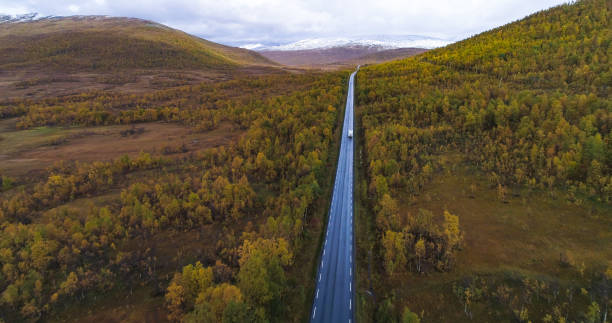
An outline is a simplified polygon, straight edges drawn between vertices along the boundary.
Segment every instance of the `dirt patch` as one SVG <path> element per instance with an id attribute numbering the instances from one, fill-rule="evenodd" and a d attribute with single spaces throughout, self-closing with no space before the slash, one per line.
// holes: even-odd
<path id="1" fill-rule="evenodd" d="M 421 209 L 427 209 L 440 216 L 445 209 L 458 216 L 464 236 L 463 248 L 457 253 L 456 262 L 451 270 L 446 272 L 431 271 L 425 274 L 418 274 L 414 271 L 397 273 L 390 276 L 383 274 L 382 262 L 372 262 L 378 268 L 373 274 L 374 295 L 393 295 L 395 304 L 406 305 L 414 312 L 422 316 L 423 322 L 485 322 L 516 321 L 515 317 L 497 313 L 488 308 L 488 299 L 476 299 L 473 303 L 474 320 L 463 314 L 464 306 L 455 293 L 454 286 L 474 277 L 482 277 L 500 282 L 510 278 L 522 277 L 578 286 L 585 277 L 578 276 L 576 270 L 583 263 L 588 271 L 604 269 L 612 255 L 612 224 L 609 206 L 594 204 L 587 201 L 578 206 L 566 200 L 560 191 L 549 192 L 516 187 L 509 188 L 504 203 L 498 196 L 497 190 L 483 173 L 462 162 L 461 156 L 455 156 L 443 162 L 444 167 L 417 197 L 401 196 L 400 210 L 414 215 Z M 360 261 L 360 286 L 369 286 L 367 260 Z M 561 252 L 571 255 L 573 267 L 562 266 L 559 260 Z M 550 302 L 540 304 L 532 303 L 533 309 L 543 305 L 543 311 L 550 311 Z M 374 304 L 368 302 L 363 305 L 366 311 L 375 312 Z"/>
<path id="2" fill-rule="evenodd" d="M 72 160 L 88 162 L 109 160 L 117 158 L 123 155 L 136 156 L 142 151 L 154 154 L 183 154 L 200 151 L 204 149 L 225 145 L 239 138 L 242 133 L 229 123 L 222 123 L 217 129 L 206 132 L 195 132 L 190 128 L 179 124 L 159 123 L 145 123 L 136 125 L 130 125 L 64 129 L 54 127 L 29 130 L 5 132 L 0 133 L 4 139 L 1 145 L 6 148 L 0 156 L 0 170 L 12 176 L 18 176 L 42 169 L 58 161 L 65 160 Z"/>
<path id="3" fill-rule="evenodd" d="M 590 266 L 604 264 L 612 255 L 612 223 L 606 215 L 609 209 L 596 207 L 588 204 L 577 206 L 564 199 L 560 193 L 551 198 L 548 192 L 520 190 L 508 195 L 506 204 L 498 198 L 497 192 L 481 174 L 462 166 L 458 166 L 453 170 L 448 169 L 435 178 L 422 195 L 412 202 L 403 201 L 401 209 L 414 214 L 422 207 L 440 215 L 445 209 L 459 216 L 461 228 L 464 232 L 464 241 L 463 250 L 458 253 L 454 273 L 462 273 L 476 271 L 495 271 L 504 268 L 510 268 L 556 275 L 560 273 L 559 258 L 561 253 L 569 252 L 578 264 L 582 262 Z"/>
<path id="4" fill-rule="evenodd" d="M 76 72 L 78 73 L 52 73 L 42 70 L 31 69 L 16 71 L 0 71 L 0 101 L 16 99 L 28 99 L 35 100 L 52 97 L 59 97 L 94 91 L 106 91 L 126 93 L 144 93 L 156 90 L 188 85 L 226 81 L 247 76 L 290 73 L 300 73 L 304 70 L 291 68 L 277 67 L 260 67 L 254 66 L 225 70 L 164 70 L 160 69 L 134 70 L 128 70 L 110 73 Z"/>

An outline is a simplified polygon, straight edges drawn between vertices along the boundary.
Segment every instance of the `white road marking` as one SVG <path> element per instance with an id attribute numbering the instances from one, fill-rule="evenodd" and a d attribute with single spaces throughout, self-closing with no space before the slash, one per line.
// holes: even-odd
<path id="1" fill-rule="evenodd" d="M 339 227 L 339 230 L 346 230 L 347 218 L 350 225 L 348 228 L 350 264 L 349 271 L 350 276 L 352 277 L 352 259 L 353 231 L 352 227 L 353 219 L 354 187 L 353 160 L 346 155 L 354 156 L 354 142 L 343 136 L 341 143 L 340 159 L 337 170 L 336 177 L 332 194 L 331 212 L 329 213 L 328 222 L 325 238 L 323 254 L 321 261 L 321 269 L 319 273 L 319 285 L 317 286 L 316 297 L 317 301 L 319 295 L 323 269 L 325 264 L 324 259 L 326 253 L 327 241 L 331 228 Z M 353 72 L 350 79 L 347 103 L 343 129 L 352 129 L 354 124 L 353 120 L 354 116 L 354 79 L 357 72 Z M 346 195 L 348 186 L 349 200 L 348 210 L 346 207 L 346 196 L 340 197 L 339 194 Z M 313 310 L 312 320 L 316 318 L 316 304 Z M 349 298 L 349 307 L 352 311 L 352 298 Z M 352 279 L 349 284 L 349 290 L 352 294 Z M 336 224 L 335 219 L 336 213 L 340 218 Z M 347 321 L 352 322 L 352 317 L 349 317 Z M 338 207 L 340 212 L 335 212 Z M 339 181 L 343 181 L 342 185 Z M 335 202 L 342 199 L 342 201 Z"/>

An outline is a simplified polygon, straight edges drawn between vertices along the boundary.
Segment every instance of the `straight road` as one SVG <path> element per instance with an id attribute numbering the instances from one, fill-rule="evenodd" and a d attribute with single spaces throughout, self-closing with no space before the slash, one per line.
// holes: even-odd
<path id="1" fill-rule="evenodd" d="M 311 314 L 311 322 L 354 322 L 354 310 L 353 259 L 353 159 L 354 149 L 353 138 L 349 136 L 349 131 L 355 133 L 353 126 L 354 78 L 359 68 L 350 75 L 340 151 L 330 211 L 321 260 L 318 271 L 313 306 Z"/>

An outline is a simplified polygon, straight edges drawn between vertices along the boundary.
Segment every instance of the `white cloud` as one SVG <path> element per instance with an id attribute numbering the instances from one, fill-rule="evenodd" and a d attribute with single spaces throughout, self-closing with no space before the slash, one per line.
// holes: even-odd
<path id="1" fill-rule="evenodd" d="M 75 14 L 79 12 L 79 6 L 75 5 L 70 5 L 69 4 L 68 9 L 71 13 L 75 13 Z"/>
<path id="2" fill-rule="evenodd" d="M 425 35 L 456 40 L 521 18 L 531 13 L 565 2 L 565 0 L 390 0 L 365 1 L 331 0 L 114 0 L 81 0 L 76 6 L 72 0 L 0 0 L 0 13 L 17 14 L 28 12 L 38 12 L 43 15 L 58 15 L 89 14 L 138 17 L 155 21 L 216 41 L 233 44 L 261 43 L 268 44 L 282 44 L 311 37 L 343 37 L 385 35 Z"/>
<path id="3" fill-rule="evenodd" d="M 3 14 L 7 14 L 18 15 L 28 13 L 31 11 L 29 7 L 24 6 L 20 3 L 4 3 L 0 2 L 0 15 Z"/>

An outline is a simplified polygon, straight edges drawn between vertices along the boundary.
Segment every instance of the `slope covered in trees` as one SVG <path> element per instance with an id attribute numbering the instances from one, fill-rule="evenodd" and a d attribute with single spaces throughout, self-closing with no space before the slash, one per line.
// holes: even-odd
<path id="1" fill-rule="evenodd" d="M 264 77 L 245 76 L 231 81 L 201 84 L 167 89 L 141 94 L 130 94 L 101 91 L 89 92 L 76 95 L 39 100 L 17 99 L 0 103 L 0 115 L 4 117 L 19 116 L 17 128 L 26 129 L 36 126 L 87 126 L 123 124 L 152 121 L 175 121 L 192 126 L 199 130 L 214 129 L 223 118 L 241 124 L 250 118 L 248 114 L 233 115 L 229 112 L 239 104 L 250 104 L 254 100 L 287 93 L 306 88 L 321 75 L 311 74 L 289 76 L 285 74 L 277 74 Z"/>
<path id="2" fill-rule="evenodd" d="M 245 132 L 237 142 L 178 158 L 155 156 L 143 153 L 136 158 L 122 157 L 111 161 L 88 163 L 63 162 L 52 167 L 33 184 L 21 182 L 7 186 L 0 196 L 0 319 L 10 322 L 51 318 L 66 308 L 99 298 L 130 295 L 132 289 L 148 288 L 167 300 L 167 317 L 172 320 L 245 322 L 246 318 L 261 321 L 289 318 L 298 319 L 308 311 L 310 280 L 301 278 L 310 275 L 328 192 L 337 139 L 338 110 L 344 99 L 345 74 L 320 74 L 290 75 L 286 74 L 180 88 L 141 95 L 86 94 L 69 98 L 45 101 L 22 117 L 25 126 L 50 123 L 43 118 L 31 117 L 43 111 L 53 124 L 76 125 L 131 123 L 150 119 L 184 123 L 195 131 L 216 128 L 220 122 L 230 122 Z M 66 205 L 111 193 L 111 202 L 75 208 Z M 167 236 L 180 240 L 177 245 L 170 245 Z M 33 103 L 24 102 L 25 110 Z"/>
<path id="3" fill-rule="evenodd" d="M 501 200 L 507 202 L 507 196 L 520 196 L 522 191 L 546 192 L 560 203 L 580 205 L 597 204 L 609 213 L 612 196 L 612 72 L 612 29 L 611 22 L 612 2 L 604 0 L 585 0 L 536 13 L 522 20 L 484 33 L 452 45 L 400 61 L 363 68 L 358 76 L 358 100 L 360 107 L 360 122 L 363 128 L 366 181 L 360 189 L 373 215 L 376 257 L 383 263 L 383 280 L 390 281 L 395 273 L 448 271 L 454 265 L 454 255 L 461 245 L 461 218 L 447 212 L 436 214 L 424 209 L 410 215 L 401 206 L 423 194 L 434 176 L 444 170 L 440 157 L 450 152 L 459 154 L 461 162 L 484 175 Z M 520 297 L 520 301 L 506 303 L 515 320 L 527 321 L 527 308 L 536 306 Z M 541 314 L 573 321 L 581 319 L 586 306 L 573 308 L 562 315 L 548 311 Z M 609 287 L 590 290 L 591 299 L 602 308 L 608 305 Z M 398 316 L 402 305 L 380 302 L 379 318 Z M 458 293 L 465 304 L 481 296 L 467 295 L 462 288 Z M 470 317 L 469 305 L 465 305 L 465 314 Z M 430 312 L 430 319 L 441 320 Z M 551 307 L 562 301 L 550 301 Z M 395 306 L 395 313 L 388 312 Z"/>
<path id="4" fill-rule="evenodd" d="M 104 71 L 131 68 L 200 69 L 207 68 L 228 68 L 247 65 L 275 65 L 271 61 L 252 51 L 220 45 L 153 22 L 131 18 L 111 18 L 96 16 L 48 18 L 30 22 L 0 24 L 0 68 L 7 69 L 37 68 L 62 71 L 85 70 Z"/>

